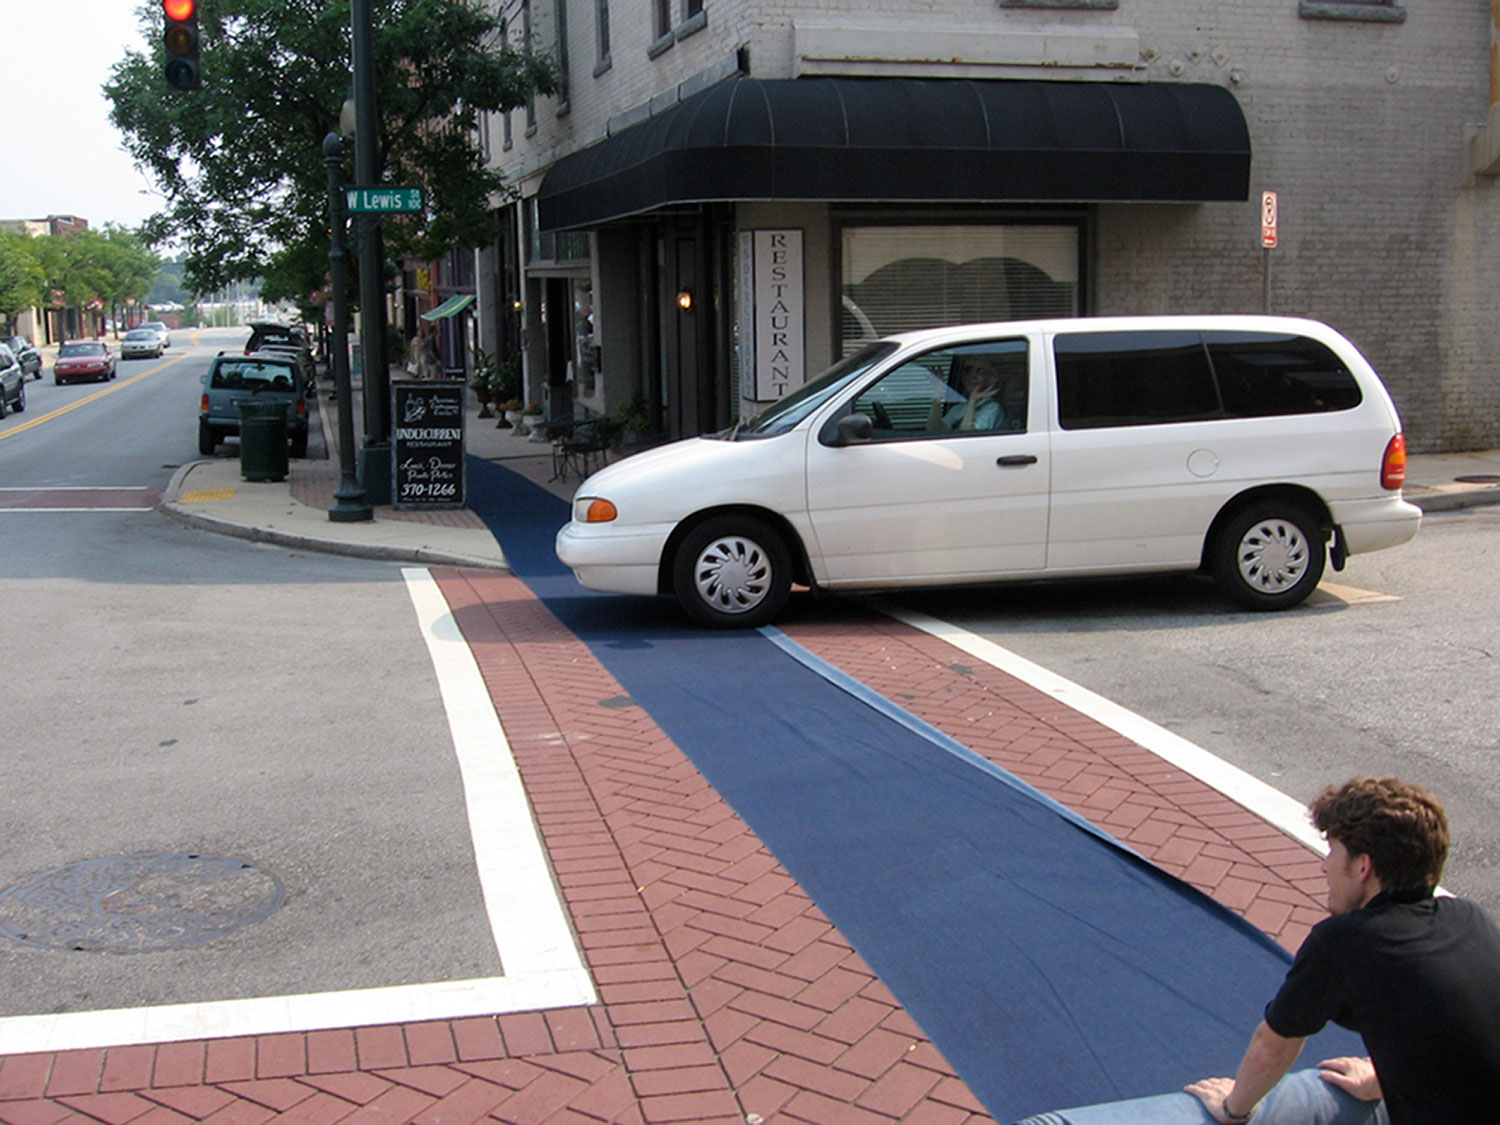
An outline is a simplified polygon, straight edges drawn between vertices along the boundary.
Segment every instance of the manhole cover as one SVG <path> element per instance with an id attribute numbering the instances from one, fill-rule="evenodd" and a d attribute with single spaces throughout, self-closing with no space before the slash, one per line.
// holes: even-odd
<path id="1" fill-rule="evenodd" d="M 1474 474 L 1454 477 L 1455 481 L 1459 483 L 1490 484 L 1500 483 L 1500 475 L 1494 474 Z"/>
<path id="2" fill-rule="evenodd" d="M 195 854 L 138 854 L 82 861 L 39 874 L 0 893 L 0 936 L 38 948 L 121 953 L 152 952 L 205 943 L 266 918 L 284 902 L 285 889 L 274 875 L 243 860 Z"/>

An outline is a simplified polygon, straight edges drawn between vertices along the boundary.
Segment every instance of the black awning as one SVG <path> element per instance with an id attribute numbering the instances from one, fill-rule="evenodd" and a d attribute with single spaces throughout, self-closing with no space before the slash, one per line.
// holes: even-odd
<path id="1" fill-rule="evenodd" d="M 1247 125 L 1235 96 L 1223 87 L 1201 84 L 815 77 L 783 80 L 733 79 L 709 88 L 634 126 L 558 161 L 546 174 L 537 199 L 542 230 L 586 227 L 674 203 L 737 200 L 944 202 L 975 201 L 1240 201 L 1247 200 L 1251 152 Z"/>

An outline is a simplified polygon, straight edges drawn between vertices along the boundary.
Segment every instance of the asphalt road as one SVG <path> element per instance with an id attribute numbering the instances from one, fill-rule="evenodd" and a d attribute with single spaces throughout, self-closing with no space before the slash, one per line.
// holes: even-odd
<path id="1" fill-rule="evenodd" d="M 185 528 L 158 513 L 91 506 L 108 489 L 160 490 L 177 464 L 196 457 L 197 378 L 222 340 L 207 336 L 194 348 L 180 334 L 164 361 L 131 361 L 113 383 L 62 387 L 36 382 L 27 413 L 0 420 L 0 501 L 43 487 L 70 511 L 0 509 L 0 655 L 6 751 L 0 759 L 0 892 L 52 867 L 132 853 L 200 853 L 241 859 L 281 880 L 286 902 L 268 918 L 208 944 L 131 956 L 43 949 L 0 939 L 0 1016 L 380 986 L 490 976 L 501 970 L 483 910 L 458 772 L 434 675 L 398 566 L 256 545 Z"/>

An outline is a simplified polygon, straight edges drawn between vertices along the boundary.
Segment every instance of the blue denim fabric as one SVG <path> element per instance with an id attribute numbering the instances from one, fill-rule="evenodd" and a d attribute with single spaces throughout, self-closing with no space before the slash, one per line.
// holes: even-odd
<path id="1" fill-rule="evenodd" d="M 1252 1125 L 1389 1125 L 1383 1103 L 1362 1103 L 1323 1081 L 1314 1068 L 1287 1075 L 1267 1096 L 1253 1114 Z M 1060 1111 L 1029 1117 L 1015 1125 L 1214 1125 L 1213 1120 L 1196 1097 L 1181 1092 Z"/>

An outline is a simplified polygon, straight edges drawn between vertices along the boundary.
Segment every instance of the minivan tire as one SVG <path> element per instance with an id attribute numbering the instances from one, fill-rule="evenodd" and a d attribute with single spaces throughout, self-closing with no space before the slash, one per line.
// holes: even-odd
<path id="1" fill-rule="evenodd" d="M 673 560 L 673 589 L 682 608 L 696 623 L 715 628 L 754 628 L 770 622 L 785 604 L 791 586 L 791 555 L 782 537 L 765 522 L 750 516 L 725 515 L 711 518 L 689 532 L 679 545 Z"/>
<path id="2" fill-rule="evenodd" d="M 1291 608 L 1303 602 L 1319 584 L 1325 568 L 1327 551 L 1320 521 L 1305 509 L 1291 502 L 1261 501 L 1249 505 L 1229 517 L 1219 531 L 1212 550 L 1211 571 L 1224 593 L 1244 608 L 1255 611 L 1271 611 Z"/>
<path id="3" fill-rule="evenodd" d="M 220 436 L 216 429 L 210 426 L 204 421 L 200 420 L 199 429 L 199 451 L 202 456 L 213 456 L 220 441 Z"/>

